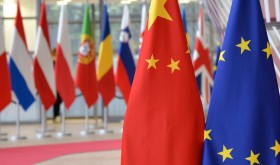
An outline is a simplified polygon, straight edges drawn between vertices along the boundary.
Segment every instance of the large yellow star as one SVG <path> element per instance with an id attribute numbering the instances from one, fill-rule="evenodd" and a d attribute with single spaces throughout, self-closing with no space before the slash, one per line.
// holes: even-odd
<path id="1" fill-rule="evenodd" d="M 265 49 L 261 50 L 266 53 L 267 57 L 267 59 L 272 55 L 272 51 L 269 43 L 267 41 L 267 47 Z"/>
<path id="2" fill-rule="evenodd" d="M 204 142 L 206 139 L 211 140 L 212 140 L 210 136 L 210 132 L 213 130 L 205 130 L 204 133 Z"/>
<path id="3" fill-rule="evenodd" d="M 172 73 L 176 70 L 180 70 L 179 66 L 178 65 L 180 61 L 181 60 L 175 61 L 171 58 L 171 62 L 168 66 L 167 64 L 167 67 L 171 68 Z"/>
<path id="4" fill-rule="evenodd" d="M 157 18 L 157 17 L 161 17 L 168 20 L 172 21 L 172 19 L 167 11 L 164 6 L 167 0 L 152 0 L 151 3 L 150 9 L 149 12 L 148 29 L 149 30 Z"/>
<path id="5" fill-rule="evenodd" d="M 241 48 L 241 53 L 242 55 L 245 50 L 251 51 L 249 47 L 249 43 L 252 41 L 250 40 L 245 41 L 243 37 L 241 37 L 241 43 L 236 45 L 237 47 Z"/>
<path id="6" fill-rule="evenodd" d="M 146 59 L 147 63 L 149 64 L 147 69 L 150 69 L 152 66 L 155 70 L 156 68 L 156 64 L 159 60 L 160 59 L 155 59 L 153 55 L 152 55 L 150 59 Z"/>
<path id="7" fill-rule="evenodd" d="M 277 156 L 280 151 L 280 146 L 277 140 L 275 140 L 275 146 L 271 147 L 270 149 L 275 151 L 275 158 Z"/>
<path id="8" fill-rule="evenodd" d="M 259 164 L 260 164 L 258 160 L 258 158 L 260 154 L 261 153 L 256 154 L 255 155 L 251 149 L 251 153 L 249 157 L 245 158 L 246 160 L 250 161 L 250 165 L 254 165 L 254 163 Z"/>
<path id="9" fill-rule="evenodd" d="M 224 55 L 226 51 L 222 51 L 221 53 L 220 51 L 219 61 L 224 61 L 225 63 Z"/>
<path id="10" fill-rule="evenodd" d="M 231 157 L 231 153 L 233 149 L 234 148 L 228 149 L 223 145 L 223 151 L 219 152 L 218 154 L 222 156 L 223 158 L 223 162 L 228 158 L 233 159 L 232 155 Z"/>

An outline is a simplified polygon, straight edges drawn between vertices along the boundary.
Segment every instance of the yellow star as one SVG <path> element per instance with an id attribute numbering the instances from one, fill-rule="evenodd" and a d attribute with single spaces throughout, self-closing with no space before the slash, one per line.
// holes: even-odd
<path id="1" fill-rule="evenodd" d="M 218 154 L 222 156 L 223 158 L 223 162 L 228 158 L 233 159 L 233 158 L 230 153 L 232 152 L 233 148 L 229 149 L 227 149 L 223 144 L 223 151 L 219 152 Z"/>
<path id="2" fill-rule="evenodd" d="M 153 55 L 152 55 L 150 59 L 146 59 L 147 63 L 149 64 L 147 69 L 150 69 L 152 66 L 155 70 L 156 68 L 156 64 L 159 60 L 160 59 L 155 59 Z"/>
<path id="3" fill-rule="evenodd" d="M 181 60 L 175 61 L 171 58 L 171 62 L 168 66 L 167 64 L 167 67 L 171 68 L 172 73 L 176 70 L 180 70 L 180 67 L 179 69 L 178 65 L 180 61 Z"/>
<path id="4" fill-rule="evenodd" d="M 148 29 L 149 30 L 157 18 L 157 17 L 161 17 L 168 20 L 173 21 L 169 14 L 165 8 L 164 6 L 167 0 L 152 0 L 151 3 L 150 9 L 149 12 Z"/>
<path id="5" fill-rule="evenodd" d="M 213 130 L 205 130 L 204 133 L 204 142 L 206 139 L 211 140 L 212 140 L 210 136 L 210 132 Z"/>
<path id="6" fill-rule="evenodd" d="M 280 151 L 280 146 L 277 140 L 275 140 L 275 146 L 271 147 L 270 149 L 275 151 L 275 158 L 277 156 Z"/>
<path id="7" fill-rule="evenodd" d="M 213 71 L 216 71 L 217 70 L 217 66 L 215 64 L 212 68 Z"/>
<path id="8" fill-rule="evenodd" d="M 272 55 L 272 51 L 269 43 L 267 41 L 267 47 L 265 49 L 261 50 L 267 54 L 267 59 Z"/>
<path id="9" fill-rule="evenodd" d="M 245 158 L 246 160 L 250 161 L 250 165 L 254 165 L 254 163 L 259 164 L 260 164 L 258 160 L 258 158 L 260 154 L 261 153 L 256 154 L 255 155 L 251 149 L 251 153 L 249 157 Z"/>
<path id="10" fill-rule="evenodd" d="M 190 52 L 189 47 L 186 53 L 186 54 L 190 54 Z"/>
<path id="11" fill-rule="evenodd" d="M 251 51 L 249 47 L 249 42 L 250 44 L 251 40 L 245 41 L 243 37 L 241 37 L 241 43 L 236 45 L 237 47 L 241 48 L 241 53 L 242 55 L 245 50 Z"/>
<path id="12" fill-rule="evenodd" d="M 223 57 L 226 51 L 222 51 L 221 53 L 220 51 L 219 61 L 224 61 L 225 63 L 225 61 L 224 57 Z"/>

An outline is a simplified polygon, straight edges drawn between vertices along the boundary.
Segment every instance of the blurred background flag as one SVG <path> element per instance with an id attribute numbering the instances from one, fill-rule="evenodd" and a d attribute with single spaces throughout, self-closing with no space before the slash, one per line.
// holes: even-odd
<path id="1" fill-rule="evenodd" d="M 203 103 L 204 103 L 208 106 L 210 101 L 211 91 L 213 84 L 211 61 L 210 61 L 208 45 L 206 39 L 205 29 L 205 25 L 204 12 L 202 6 L 201 6 L 199 11 L 198 28 L 196 35 L 196 40 L 194 53 L 193 58 L 193 63 L 195 74 L 199 88 Z"/>
<path id="2" fill-rule="evenodd" d="M 0 81 L 0 112 L 8 105 L 10 104 L 11 100 L 11 84 L 10 75 L 8 67 L 6 54 L 4 42 L 5 41 L 4 37 L 3 24 L 2 20 L 0 20 L 0 58 L 0 68 L 1 72 Z"/>
<path id="3" fill-rule="evenodd" d="M 121 165 L 154 165 L 156 164 L 165 165 L 190 164 L 195 165 L 201 164 L 203 141 L 204 120 L 203 111 L 192 64 L 191 58 L 188 52 L 188 47 L 181 16 L 178 1 L 170 0 L 151 0 L 148 22 L 144 37 L 144 41 L 141 48 L 138 64 L 129 98 L 127 111 L 124 122 Z"/>
<path id="4" fill-rule="evenodd" d="M 37 39 L 35 48 L 34 61 L 34 73 L 35 85 L 39 94 L 40 98 L 45 110 L 47 110 L 55 103 L 56 99 L 56 92 L 54 76 L 54 68 L 50 47 L 49 32 L 48 27 L 46 10 L 44 1 L 43 3 L 42 1 L 41 8 L 41 13 L 40 24 L 38 28 L 37 35 Z"/>
<path id="5" fill-rule="evenodd" d="M 103 21 L 103 25 L 101 41 L 99 49 L 98 63 L 97 74 L 98 87 L 99 91 L 101 94 L 103 102 L 103 103 L 106 107 L 115 96 L 115 86 L 113 68 L 113 51 L 112 40 L 110 32 L 109 17 L 107 9 L 107 5 L 104 5 Z"/>
<path id="6" fill-rule="evenodd" d="M 189 41 L 188 29 L 187 25 L 188 26 L 187 24 L 186 11 L 185 7 L 183 7 L 181 12 L 183 24 L 184 25 L 184 29 L 188 43 L 189 46 L 189 44 L 190 39 Z"/>
<path id="7" fill-rule="evenodd" d="M 140 32 L 139 47 L 139 51 L 140 51 L 143 40 L 145 30 L 146 26 L 147 18 L 147 9 L 146 9 L 147 7 L 145 2 L 143 2 L 142 7 L 141 13 L 141 17 Z"/>
<path id="8" fill-rule="evenodd" d="M 20 5 L 18 0 L 17 2 L 17 12 L 15 20 L 15 28 L 14 26 L 12 41 L 10 54 L 11 54 L 9 65 L 11 80 L 12 84 L 12 88 L 20 104 L 23 108 L 26 111 L 35 100 L 35 94 L 36 92 L 33 78 L 31 68 L 32 70 L 32 59 L 28 52 L 27 47 L 25 36 L 20 9 Z"/>
<path id="9" fill-rule="evenodd" d="M 213 66 L 213 79 L 215 79 L 216 72 L 218 68 L 218 63 L 220 56 L 221 51 L 220 44 L 218 44 L 216 51 L 216 55 L 215 64 Z"/>
<path id="10" fill-rule="evenodd" d="M 57 41 L 56 54 L 55 75 L 56 84 L 57 90 L 66 108 L 69 109 L 75 99 L 75 92 L 74 75 L 72 63 L 72 56 L 69 33 L 68 30 L 68 26 L 67 13 L 65 5 L 61 5 L 61 9 L 60 14 L 58 32 Z"/>
<path id="11" fill-rule="evenodd" d="M 129 10 L 127 5 L 125 5 L 124 8 L 121 26 L 120 40 L 119 55 L 117 64 L 117 68 L 115 77 L 116 83 L 118 86 L 123 96 L 126 103 L 128 102 L 129 95 L 133 80 L 135 72 L 135 64 L 133 56 L 130 41 L 131 43 L 131 33 L 129 25 L 130 25 Z"/>
<path id="12" fill-rule="evenodd" d="M 232 5 L 224 41 L 219 59 L 219 63 L 212 95 L 205 131 L 205 139 L 203 161 L 203 165 L 241 164 L 251 164 L 249 165 L 261 164 L 278 165 L 280 162 L 279 151 L 280 153 L 280 100 L 276 77 L 273 62 L 272 54 L 259 1 L 255 0 L 248 1 L 240 0 L 233 0 Z"/>
<path id="13" fill-rule="evenodd" d="M 77 85 L 80 89 L 85 99 L 86 103 L 89 108 L 91 106 L 97 101 L 98 97 L 98 93 L 96 75 L 95 54 L 95 49 L 93 36 L 90 18 L 89 7 L 88 3 L 87 5 L 86 3 L 85 9 L 81 38 L 80 46 L 79 50 L 78 61 L 76 79 L 76 83 Z"/>

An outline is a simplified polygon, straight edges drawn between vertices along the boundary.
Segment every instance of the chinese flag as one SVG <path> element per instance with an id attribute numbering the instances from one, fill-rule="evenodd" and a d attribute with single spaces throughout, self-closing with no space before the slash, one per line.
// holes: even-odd
<path id="1" fill-rule="evenodd" d="M 152 0 L 151 2 L 148 21 L 137 67 L 133 84 L 131 91 L 124 123 L 121 165 L 200 165 L 202 156 L 204 129 L 204 118 L 202 106 L 189 52 L 179 8 L 178 0 Z"/>

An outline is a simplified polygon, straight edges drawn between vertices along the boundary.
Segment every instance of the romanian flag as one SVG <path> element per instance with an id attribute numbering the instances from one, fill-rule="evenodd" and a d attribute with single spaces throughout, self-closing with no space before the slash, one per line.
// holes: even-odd
<path id="1" fill-rule="evenodd" d="M 58 92 L 60 95 L 63 101 L 66 108 L 69 109 L 75 99 L 75 92 L 74 75 L 72 63 L 72 56 L 70 40 L 68 29 L 67 13 L 66 8 L 63 4 L 61 7 L 61 9 L 59 23 L 58 34 L 57 43 L 56 54 L 55 75 L 56 85 Z"/>
<path id="2" fill-rule="evenodd" d="M 35 49 L 34 60 L 34 74 L 35 84 L 39 94 L 40 98 L 45 110 L 47 110 L 55 103 L 56 99 L 56 92 L 54 76 L 54 70 L 50 47 L 49 33 L 48 29 L 47 16 L 46 11 L 45 4 L 46 3 L 42 2 L 41 7 L 41 15 L 40 24 L 38 28 L 37 36 L 37 40 Z"/>
<path id="3" fill-rule="evenodd" d="M 123 14 L 121 27 L 120 42 L 119 55 L 118 59 L 116 75 L 115 76 L 116 83 L 118 86 L 123 96 L 126 103 L 128 102 L 129 95 L 133 80 L 135 71 L 135 63 L 134 61 L 130 43 L 131 41 L 131 34 L 129 25 L 130 23 L 129 14 L 129 10 L 127 5 L 125 5 Z"/>
<path id="4" fill-rule="evenodd" d="M 124 122 L 121 165 L 201 165 L 203 144 L 204 128 L 204 119 L 203 110 L 195 77 L 186 39 L 178 2 L 177 0 L 152 0 L 150 7 L 148 21 L 148 25 L 146 29 L 132 88 L 131 90 Z"/>
<path id="5" fill-rule="evenodd" d="M 232 4 L 227 28 L 219 59 L 218 69 L 215 77 L 215 81 L 206 124 L 203 158 L 203 165 L 279 165 L 280 161 L 280 99 L 272 55 L 272 51 L 268 39 L 261 8 L 260 1 L 256 0 L 233 0 Z"/>
<path id="6" fill-rule="evenodd" d="M 98 65 L 97 72 L 98 88 L 103 100 L 103 103 L 106 107 L 115 96 L 115 86 L 113 68 L 113 51 L 111 34 L 110 33 L 109 18 L 106 5 L 104 5 L 104 9 L 103 18 L 104 18 L 103 23 L 102 36 L 99 50 Z"/>
<path id="7" fill-rule="evenodd" d="M 9 71 L 7 61 L 6 53 L 4 43 L 5 43 L 4 40 L 3 27 L 1 23 L 0 28 L 0 68 L 1 72 L 0 81 L 0 113 L 11 101 L 11 83 Z"/>
<path id="8" fill-rule="evenodd" d="M 95 52 L 94 41 L 93 37 L 89 11 L 89 5 L 87 4 L 85 8 L 81 40 L 78 58 L 78 62 L 76 78 L 76 84 L 80 89 L 83 95 L 85 100 L 88 107 L 92 106 L 97 100 L 98 98 L 98 93 L 95 66 Z"/>
<path id="9" fill-rule="evenodd" d="M 25 110 L 27 110 L 32 104 L 35 100 L 35 95 L 36 93 L 34 81 L 32 73 L 32 58 L 29 54 L 27 47 L 25 36 L 20 9 L 20 5 L 18 0 L 17 5 L 17 12 L 15 20 L 15 25 L 13 33 L 11 48 L 10 52 L 11 56 L 9 63 L 10 75 L 11 76 L 12 88 L 20 104 L 23 108 Z"/>

